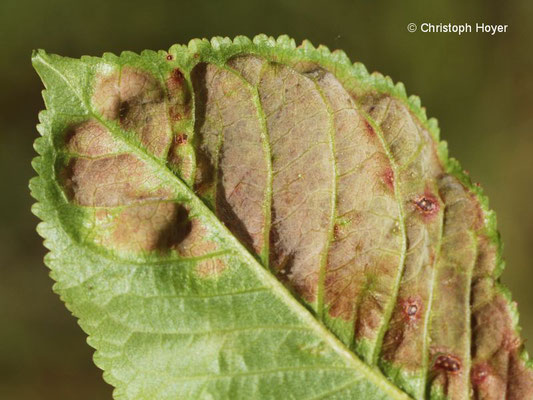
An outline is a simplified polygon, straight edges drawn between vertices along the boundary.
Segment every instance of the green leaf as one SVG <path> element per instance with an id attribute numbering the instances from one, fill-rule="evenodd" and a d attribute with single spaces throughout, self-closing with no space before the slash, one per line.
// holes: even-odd
<path id="1" fill-rule="evenodd" d="M 34 166 L 39 175 L 29 185 L 38 202 L 32 210 L 43 220 L 38 229 L 50 251 L 45 260 L 56 283 L 54 287 L 89 336 L 88 343 L 96 349 L 95 360 L 118 399 L 321 399 L 469 399 L 524 399 L 533 397 L 533 371 L 519 335 L 516 307 L 499 281 L 503 265 L 495 217 L 479 187 L 472 184 L 440 140 L 436 120 L 428 120 L 418 98 L 406 96 L 404 86 L 349 61 L 344 53 L 304 43 L 298 47 L 286 36 L 275 39 L 260 35 L 252 41 L 244 37 L 191 41 L 188 46 L 174 45 L 169 51 L 113 54 L 76 60 L 35 51 L 31 61 L 45 84 L 44 98 L 47 110 L 41 113 Z"/>

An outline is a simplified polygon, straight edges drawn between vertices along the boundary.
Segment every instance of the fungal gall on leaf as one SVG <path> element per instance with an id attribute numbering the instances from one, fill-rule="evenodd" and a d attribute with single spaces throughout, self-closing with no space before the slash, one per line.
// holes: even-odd
<path id="1" fill-rule="evenodd" d="M 188 138 L 187 134 L 183 133 L 176 135 L 176 142 L 178 145 L 182 145 L 187 144 L 187 140 Z"/>
<path id="2" fill-rule="evenodd" d="M 427 191 L 423 194 L 413 199 L 413 204 L 416 211 L 422 216 L 425 221 L 429 221 L 433 219 L 439 212 L 440 208 L 440 204 L 438 198 L 434 195 Z"/>
<path id="3" fill-rule="evenodd" d="M 489 365 L 487 363 L 483 363 L 478 365 L 477 365 L 472 368 L 471 376 L 472 382 L 474 386 L 478 386 L 482 384 L 487 378 L 491 373 L 491 369 Z"/>
<path id="4" fill-rule="evenodd" d="M 409 297 L 403 301 L 403 310 L 405 314 L 406 319 L 410 322 L 415 322 L 421 318 L 421 312 L 422 304 L 420 299 L 416 297 Z"/>
<path id="5" fill-rule="evenodd" d="M 458 374 L 461 369 L 461 364 L 460 360 L 456 357 L 452 355 L 446 354 L 448 355 L 440 355 L 436 357 L 433 367 L 437 370 L 441 370 L 451 374 Z"/>

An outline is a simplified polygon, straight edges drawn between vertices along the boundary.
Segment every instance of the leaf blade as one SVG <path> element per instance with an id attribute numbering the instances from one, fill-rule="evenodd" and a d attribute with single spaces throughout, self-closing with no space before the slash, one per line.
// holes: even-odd
<path id="1" fill-rule="evenodd" d="M 234 40 L 215 38 L 210 42 L 194 40 L 187 47 L 173 46 L 169 53 L 184 72 L 185 80 L 189 79 L 189 72 L 199 61 L 223 66 L 233 57 L 243 54 L 253 55 L 297 69 L 297 63 L 310 63 L 332 73 L 353 98 L 364 118 L 382 139 L 385 150 L 395 142 L 386 139 L 388 129 L 392 138 L 404 128 L 389 123 L 384 124 L 375 106 L 383 99 L 396 108 L 391 118 L 411 124 L 413 134 L 419 135 L 425 142 L 406 157 L 389 149 L 389 161 L 401 160 L 410 165 L 426 152 L 439 166 L 430 181 L 430 191 L 418 182 L 411 188 L 407 177 L 400 186 L 406 191 L 404 209 L 413 214 L 422 212 L 422 217 L 407 217 L 408 225 L 419 218 L 421 226 L 430 226 L 428 235 L 438 238 L 430 240 L 427 247 L 433 255 L 427 259 L 437 266 L 434 273 L 431 268 L 424 267 L 427 272 L 421 287 L 429 294 L 429 305 L 404 293 L 405 285 L 395 283 L 393 293 L 380 320 L 381 324 L 376 337 L 370 335 L 374 347 L 351 347 L 351 337 L 345 337 L 336 330 L 332 321 L 317 315 L 350 349 L 354 350 L 372 364 L 376 363 L 392 381 L 416 398 L 441 398 L 446 395 L 452 398 L 468 398 L 472 386 L 477 396 L 490 396 L 503 390 L 509 398 L 525 398 L 533 391 L 532 373 L 516 329 L 516 318 L 507 293 L 503 292 L 497 279 L 501 270 L 501 257 L 493 213 L 489 211 L 485 199 L 479 190 L 473 186 L 454 161 L 448 159 L 445 145 L 438 142 L 438 129 L 434 120 L 428 121 L 418 99 L 412 97 L 408 99 L 401 84 L 394 86 L 389 79 L 375 74 L 369 75 L 361 65 L 352 66 L 343 53 L 331 53 L 323 47 L 316 49 L 307 42 L 297 48 L 289 38 L 281 37 L 277 40 L 260 35 L 252 41 L 241 36 Z M 465 228 L 476 243 L 477 259 L 469 263 L 460 262 L 469 271 L 459 304 L 465 312 L 458 318 L 455 330 L 463 335 L 459 374 L 452 370 L 457 352 L 452 350 L 459 341 L 447 339 L 446 335 L 436 335 L 428 329 L 428 322 L 433 319 L 444 328 L 442 317 L 430 312 L 434 290 L 437 290 L 437 312 L 441 303 L 450 307 L 447 296 L 441 296 L 445 291 L 437 285 L 435 289 L 431 282 L 448 270 L 446 265 L 454 256 L 445 246 L 441 256 L 441 242 L 447 243 L 450 224 L 444 219 L 451 206 L 441 199 L 447 189 L 436 177 L 442 173 L 463 191 L 462 197 L 470 202 L 475 211 L 466 214 L 477 214 L 477 222 L 473 222 Z M 417 322 L 408 314 L 422 305 L 427 309 L 422 326 L 425 333 L 419 338 L 411 334 L 425 350 L 415 353 L 417 361 L 414 369 L 405 366 L 405 361 L 411 359 L 398 352 L 398 347 L 388 339 L 391 328 L 396 323 L 404 330 Z M 167 53 L 144 53 L 140 62 L 131 52 L 118 58 L 110 55 L 104 56 L 105 61 L 123 60 L 125 65 L 141 65 L 160 72 L 162 82 L 168 70 L 163 60 Z M 119 126 L 115 136 L 126 140 L 126 147 L 144 162 L 162 165 L 161 158 L 145 152 L 141 139 Z M 186 177 L 181 166 L 163 172 L 169 180 L 175 180 L 177 175 L 184 179 L 174 182 L 183 192 L 183 196 L 204 211 L 205 207 L 191 190 L 191 173 Z M 261 259 L 266 267 L 265 253 L 251 256 L 222 225 L 222 232 L 231 237 L 230 242 L 241 250 L 257 268 L 261 268 L 256 259 Z M 318 395 L 334 397 L 348 387 L 349 393 L 361 395 L 361 391 L 352 391 L 349 379 Z M 504 335 L 502 353 L 493 351 L 495 340 L 486 340 L 487 331 Z M 376 386 L 366 387 L 365 396 L 373 396 L 372 390 L 379 390 L 381 379 L 372 372 L 369 376 Z M 406 270 L 401 261 L 394 282 L 404 282 Z M 494 325 L 494 318 L 487 317 L 490 309 L 504 321 L 503 328 Z M 195 134 L 191 122 L 175 125 L 180 129 L 185 129 L 192 138 Z M 386 382 L 383 391 L 394 398 L 399 393 Z M 355 365 L 362 366 L 347 348 L 333 346 L 342 353 L 347 352 L 349 358 L 355 360 Z M 391 355 L 400 354 L 399 363 L 389 363 L 387 345 Z M 429 347 L 429 335 L 444 345 Z M 106 124 L 105 118 L 99 121 L 111 130 L 118 128 L 116 123 Z M 220 223 L 214 214 L 210 213 L 209 225 Z M 474 352 L 470 354 L 468 341 L 473 334 Z M 58 103 L 58 107 L 74 109 L 79 106 Z M 36 196 L 41 196 L 39 186 L 34 184 Z M 487 306 L 487 299 L 492 299 L 497 306 Z M 320 333 L 330 335 L 322 326 L 318 325 Z M 57 187 L 48 191 L 61 194 L 61 189 Z M 255 106 L 258 111 L 262 102 L 255 99 Z M 401 174 L 401 167 L 395 169 L 394 177 Z M 317 323 L 310 315 L 306 314 L 311 324 Z M 470 316 L 470 296 L 474 305 Z M 427 158 L 419 164 L 427 167 Z M 413 252 L 407 250 L 407 259 Z M 267 273 L 263 278 L 272 279 Z M 414 292 L 408 287 L 406 293 Z M 285 295 L 293 301 L 286 290 Z M 473 325 L 470 333 L 470 318 Z M 207 268 L 212 272 L 218 268 Z M 473 359 L 471 368 L 469 358 Z"/>
<path id="2" fill-rule="evenodd" d="M 52 131 L 60 135 L 61 130 L 49 130 L 49 125 L 43 125 L 47 146 L 39 149 L 41 154 L 37 163 L 42 177 L 33 183 L 34 193 L 39 201 L 39 209 L 55 209 L 53 213 L 38 211 L 39 216 L 46 221 L 39 231 L 46 237 L 53 250 L 47 261 L 56 275 L 57 283 L 55 289 L 64 299 L 68 307 L 81 318 L 80 323 L 89 334 L 91 344 L 98 349 L 96 361 L 106 372 L 106 378 L 117 387 L 116 398 L 146 398 L 197 395 L 218 389 L 196 386 L 189 390 L 185 385 L 159 391 L 161 380 L 154 375 L 136 382 L 134 368 L 121 358 L 115 359 L 116 355 L 125 351 L 122 347 L 132 339 L 133 343 L 129 357 L 135 355 L 139 364 L 152 367 L 156 374 L 171 371 L 181 372 L 178 366 L 160 368 L 170 358 L 159 351 L 152 337 L 141 340 L 124 337 L 124 332 L 132 331 L 118 318 L 132 313 L 142 317 L 146 306 L 130 300 L 125 304 L 114 298 L 126 293 L 130 288 L 143 291 L 147 290 L 146 271 L 141 270 L 147 265 L 132 265 L 131 260 L 122 260 L 94 252 L 82 242 L 81 246 L 75 243 L 87 232 L 81 232 L 73 237 L 62 227 L 70 225 L 65 221 L 75 221 L 76 215 L 86 217 L 86 210 L 80 213 L 79 206 L 70 205 L 58 185 L 45 176 L 55 176 L 51 169 L 55 165 L 56 150 L 50 147 Z M 290 339 L 296 342 L 284 345 L 282 353 L 290 354 L 289 361 L 294 362 L 303 357 L 302 364 L 290 367 L 303 371 L 314 368 L 329 376 L 327 380 L 330 384 L 346 385 L 351 393 L 372 393 L 383 398 L 403 398 L 400 392 L 355 358 L 304 309 L 286 291 L 275 279 L 268 274 L 203 204 L 173 173 L 163 170 L 155 157 L 145 154 L 133 145 L 129 138 L 115 126 L 105 123 L 106 127 L 115 132 L 114 138 L 126 137 L 123 144 L 143 161 L 151 164 L 179 189 L 177 197 L 191 206 L 191 213 L 198 207 L 198 217 L 209 221 L 209 226 L 219 234 L 228 236 L 225 244 L 230 248 L 230 255 L 236 253 L 244 259 L 237 268 L 233 259 L 232 268 L 236 270 L 233 280 L 242 283 L 254 282 L 262 287 L 267 284 L 268 298 L 258 300 L 255 309 L 241 305 L 237 310 L 256 310 L 239 318 L 239 321 L 252 321 L 261 307 L 267 304 L 277 311 L 289 305 L 292 311 L 287 315 L 276 313 L 262 316 L 284 329 L 293 324 L 305 322 L 306 331 L 311 326 L 316 332 L 306 337 L 299 330 L 297 335 L 291 335 Z M 311 390 L 313 394 L 320 390 L 308 386 L 309 377 L 303 374 L 303 382 L 301 377 L 291 379 L 292 384 L 284 389 L 296 396 L 308 396 L 302 390 Z M 151 277 L 162 287 L 169 282 L 181 282 L 193 279 L 189 276 L 172 279 L 165 277 Z M 325 355 L 308 350 L 294 353 L 293 348 L 311 346 L 326 347 Z M 237 392 L 233 389 L 224 392 L 228 399 L 248 396 L 251 391 Z M 55 186 L 56 196 L 51 200 L 36 188 L 44 183 L 50 193 Z M 190 368 L 195 371 L 206 371 L 203 377 L 213 376 L 214 372 L 201 365 L 193 364 Z M 179 267 L 171 260 L 162 260 L 161 264 L 168 269 Z M 154 322 L 150 317 L 144 325 L 141 318 L 132 323 L 144 328 Z M 163 303 L 147 308 L 157 310 L 168 309 L 170 305 Z M 47 108 L 54 110 L 55 93 L 52 93 Z M 284 371 L 279 369 L 263 369 L 255 374 Z M 354 376 L 366 377 L 364 382 L 360 378 L 351 385 L 347 385 L 346 380 L 353 381 Z M 204 350 L 214 346 L 212 342 L 197 345 Z M 223 284 L 217 281 L 223 287 L 238 287 L 237 282 Z M 316 358 L 327 360 L 325 366 L 316 365 Z M 265 397 L 271 397 L 267 387 L 260 387 Z M 258 353 L 258 346 L 250 345 L 249 353 Z M 61 114 L 67 114 L 68 109 L 61 104 Z M 263 340 L 261 344 L 275 344 L 272 340 Z M 207 359 L 215 358 L 216 351 L 208 354 Z M 215 291 L 215 287 L 209 287 L 210 296 Z M 190 305 L 177 308 L 196 309 Z M 252 270 L 243 278 L 243 271 Z M 319 337 L 318 341 L 311 340 L 313 335 Z M 198 290 L 202 286 L 198 283 L 194 290 Z M 183 343 L 178 349 L 187 349 Z M 175 381 L 177 377 L 170 377 L 170 381 Z M 47 119 L 56 117 L 46 114 Z"/>

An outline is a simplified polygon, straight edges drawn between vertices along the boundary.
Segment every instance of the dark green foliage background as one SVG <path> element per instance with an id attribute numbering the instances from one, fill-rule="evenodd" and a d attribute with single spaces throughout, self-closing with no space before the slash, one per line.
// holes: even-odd
<path id="1" fill-rule="evenodd" d="M 405 83 L 409 94 L 419 94 L 430 115 L 439 118 L 443 138 L 449 141 L 451 152 L 485 189 L 497 214 L 506 249 L 504 253 L 509 265 L 503 277 L 519 304 L 524 336 L 533 339 L 533 206 L 533 79 L 533 3 L 528 0 L 506 1 L 449 1 L 430 4 L 426 1 L 361 1 L 313 0 L 299 2 L 288 0 L 252 1 L 167 1 L 161 0 L 116 2 L 109 0 L 78 2 L 67 0 L 1 0 L 0 5 L 0 34 L 2 49 L 0 60 L 0 349 L 0 399 L 108 399 L 112 390 L 100 379 L 100 372 L 91 362 L 92 351 L 85 343 L 85 336 L 51 289 L 52 282 L 42 261 L 45 251 L 35 231 L 37 219 L 28 212 L 32 203 L 26 184 L 33 174 L 29 161 L 35 156 L 32 143 L 36 136 L 37 113 L 44 107 L 40 94 L 42 86 L 30 63 L 31 48 L 41 48 L 63 55 L 78 57 L 84 54 L 99 55 L 105 51 L 165 49 L 174 43 L 185 43 L 193 37 L 225 36 L 287 33 L 298 41 L 307 38 L 314 43 L 344 49 L 351 58 Z M 494 36 L 472 33 L 468 35 L 408 33 L 405 26 L 411 22 L 509 24 L 508 32 Z"/>

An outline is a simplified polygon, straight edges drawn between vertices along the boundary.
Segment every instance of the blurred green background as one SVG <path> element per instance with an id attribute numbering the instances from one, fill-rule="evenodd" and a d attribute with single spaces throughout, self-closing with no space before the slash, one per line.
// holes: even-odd
<path id="1" fill-rule="evenodd" d="M 42 86 L 30 63 L 31 50 L 39 47 L 65 56 L 98 55 L 106 51 L 166 49 L 174 43 L 186 43 L 190 38 L 201 37 L 288 33 L 298 41 L 308 38 L 314 43 L 344 49 L 351 58 L 405 83 L 409 93 L 420 95 L 429 115 L 439 118 L 443 138 L 448 140 L 451 152 L 484 188 L 497 212 L 508 264 L 503 280 L 511 289 L 519 305 L 524 336 L 533 340 L 533 209 L 531 202 L 533 186 L 533 3 L 529 0 L 507 1 L 493 0 L 423 2 L 313 0 L 298 2 L 288 0 L 252 1 L 168 1 L 160 0 L 119 2 L 96 0 L 82 2 L 59 0 L 3 0 L 0 4 L 0 33 L 2 52 L 0 59 L 1 98 L 0 115 L 0 310 L 0 399 L 111 399 L 111 388 L 102 381 L 100 372 L 91 362 L 92 349 L 85 343 L 85 336 L 58 298 L 51 290 L 52 282 L 42 261 L 45 249 L 35 231 L 37 220 L 30 212 L 32 202 L 26 185 L 33 174 L 29 161 L 35 156 L 31 145 L 36 136 L 37 114 L 43 107 L 40 91 Z M 460 36 L 453 34 L 408 33 L 406 27 L 409 22 L 509 24 L 508 32 L 495 35 L 473 33 Z"/>

